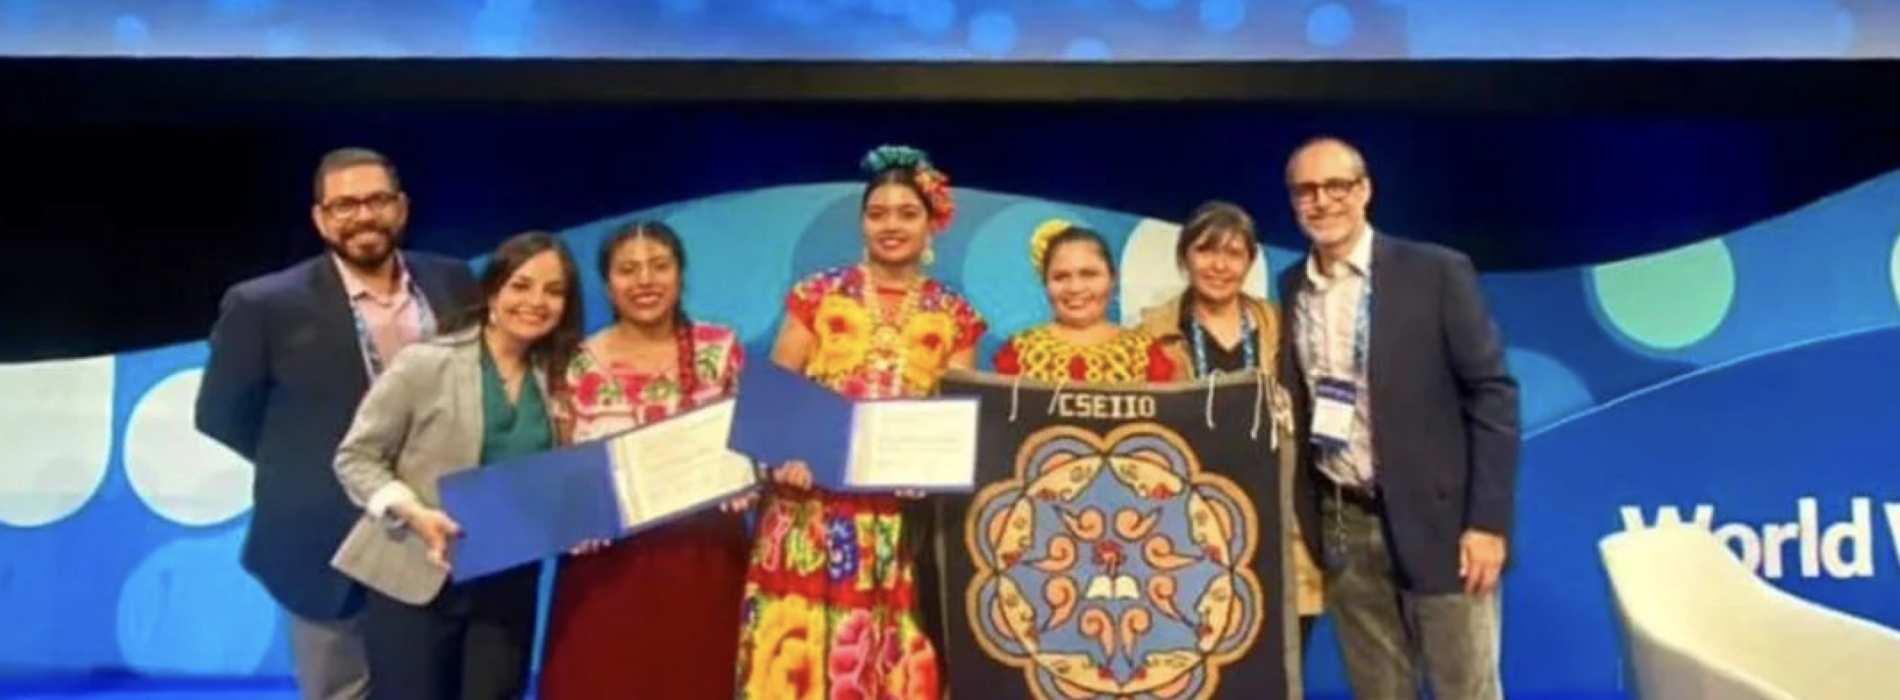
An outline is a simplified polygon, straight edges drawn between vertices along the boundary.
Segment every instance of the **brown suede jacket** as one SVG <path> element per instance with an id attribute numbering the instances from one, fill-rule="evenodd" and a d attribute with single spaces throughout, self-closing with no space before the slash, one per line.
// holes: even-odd
<path id="1" fill-rule="evenodd" d="M 1287 548 L 1292 550 L 1298 613 L 1302 616 L 1319 615 L 1323 610 L 1323 575 L 1303 541 L 1293 513 L 1289 486 L 1287 501 L 1280 505 L 1284 530 L 1288 533 Z M 1190 341 L 1182 333 L 1183 296 L 1177 295 L 1168 300 L 1144 310 L 1137 328 L 1154 337 L 1171 359 L 1191 378 L 1197 378 Z M 1271 375 L 1278 367 L 1281 325 L 1278 308 L 1266 301 L 1243 295 L 1243 307 L 1256 321 L 1258 365 L 1262 372 Z M 1269 402 L 1278 439 L 1277 457 L 1280 469 L 1289 476 L 1297 466 L 1290 401 L 1284 388 L 1275 381 Z"/>

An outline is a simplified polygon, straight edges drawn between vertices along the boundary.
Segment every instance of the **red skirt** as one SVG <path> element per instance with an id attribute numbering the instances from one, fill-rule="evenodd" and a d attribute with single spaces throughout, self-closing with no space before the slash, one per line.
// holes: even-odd
<path id="1" fill-rule="evenodd" d="M 709 511 L 624 540 L 601 552 L 564 558 L 557 576 L 539 690 L 541 700 L 705 699 L 720 700 L 733 697 L 749 541 L 740 516 Z"/>

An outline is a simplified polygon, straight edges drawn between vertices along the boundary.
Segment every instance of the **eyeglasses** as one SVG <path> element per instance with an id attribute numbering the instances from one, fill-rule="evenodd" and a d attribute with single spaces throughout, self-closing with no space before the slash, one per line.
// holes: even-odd
<path id="1" fill-rule="evenodd" d="M 382 213 L 398 202 L 402 196 L 398 193 L 391 191 L 383 191 L 359 197 L 342 197 L 323 202 L 319 206 L 327 215 L 340 218 L 350 216 L 366 209 L 372 213 Z"/>
<path id="2" fill-rule="evenodd" d="M 1289 185 L 1290 196 L 1297 201 L 1314 198 L 1323 193 L 1330 199 L 1342 199 L 1351 193 L 1353 189 L 1363 181 L 1364 176 L 1349 178 L 1334 178 L 1316 182 L 1302 182 Z"/>

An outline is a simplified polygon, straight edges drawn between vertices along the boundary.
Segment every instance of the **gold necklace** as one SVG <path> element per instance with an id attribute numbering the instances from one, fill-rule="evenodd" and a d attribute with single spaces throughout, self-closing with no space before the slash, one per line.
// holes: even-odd
<path id="1" fill-rule="evenodd" d="M 888 326 L 900 328 L 920 306 L 921 280 L 913 278 L 904 285 L 905 295 L 894 310 L 881 302 L 878 292 L 878 284 L 867 266 L 860 266 L 860 271 L 864 281 L 860 290 L 860 302 L 872 313 L 875 323 L 881 327 Z"/>
<path id="2" fill-rule="evenodd" d="M 901 335 L 903 327 L 921 307 L 921 279 L 914 278 L 905 285 L 905 295 L 895 309 L 888 309 L 878 295 L 878 285 L 872 275 L 868 265 L 860 265 L 860 271 L 863 281 L 860 291 L 860 301 L 873 315 L 873 344 L 893 351 L 894 356 L 882 364 L 890 379 L 886 388 L 889 396 L 902 396 L 903 375 L 906 365 L 908 348 L 903 345 Z"/>

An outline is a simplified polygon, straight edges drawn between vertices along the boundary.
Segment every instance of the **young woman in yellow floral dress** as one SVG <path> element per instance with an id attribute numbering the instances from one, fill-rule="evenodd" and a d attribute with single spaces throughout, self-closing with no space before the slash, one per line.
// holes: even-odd
<path id="1" fill-rule="evenodd" d="M 1116 272 L 1111 252 L 1098 232 L 1061 221 L 1051 221 L 1038 228 L 1031 241 L 1032 262 L 1042 276 L 1053 315 L 1051 323 L 1012 336 L 993 359 L 997 374 L 1055 382 L 1081 382 L 1116 384 L 1172 381 L 1183 378 L 1185 369 L 1170 359 L 1153 337 L 1143 332 L 1121 328 L 1108 319 L 1108 302 L 1115 292 Z"/>
<path id="2" fill-rule="evenodd" d="M 941 693 L 939 652 L 923 625 L 921 608 L 932 595 L 920 594 L 915 572 L 920 545 L 917 522 L 905 516 L 904 499 L 915 496 L 839 494 L 812 488 L 810 470 L 794 461 L 772 470 L 774 485 L 763 500 L 747 579 L 738 667 L 738 697 L 742 700 L 939 700 Z M 932 236 L 947 227 L 955 210 L 946 179 L 919 150 L 886 146 L 867 154 L 863 166 L 872 174 L 863 194 L 861 219 L 866 251 L 864 263 L 825 271 L 798 282 L 786 300 L 788 314 L 772 353 L 772 361 L 857 400 L 932 395 L 946 368 L 969 368 L 986 324 L 964 298 L 921 273 Z"/>

